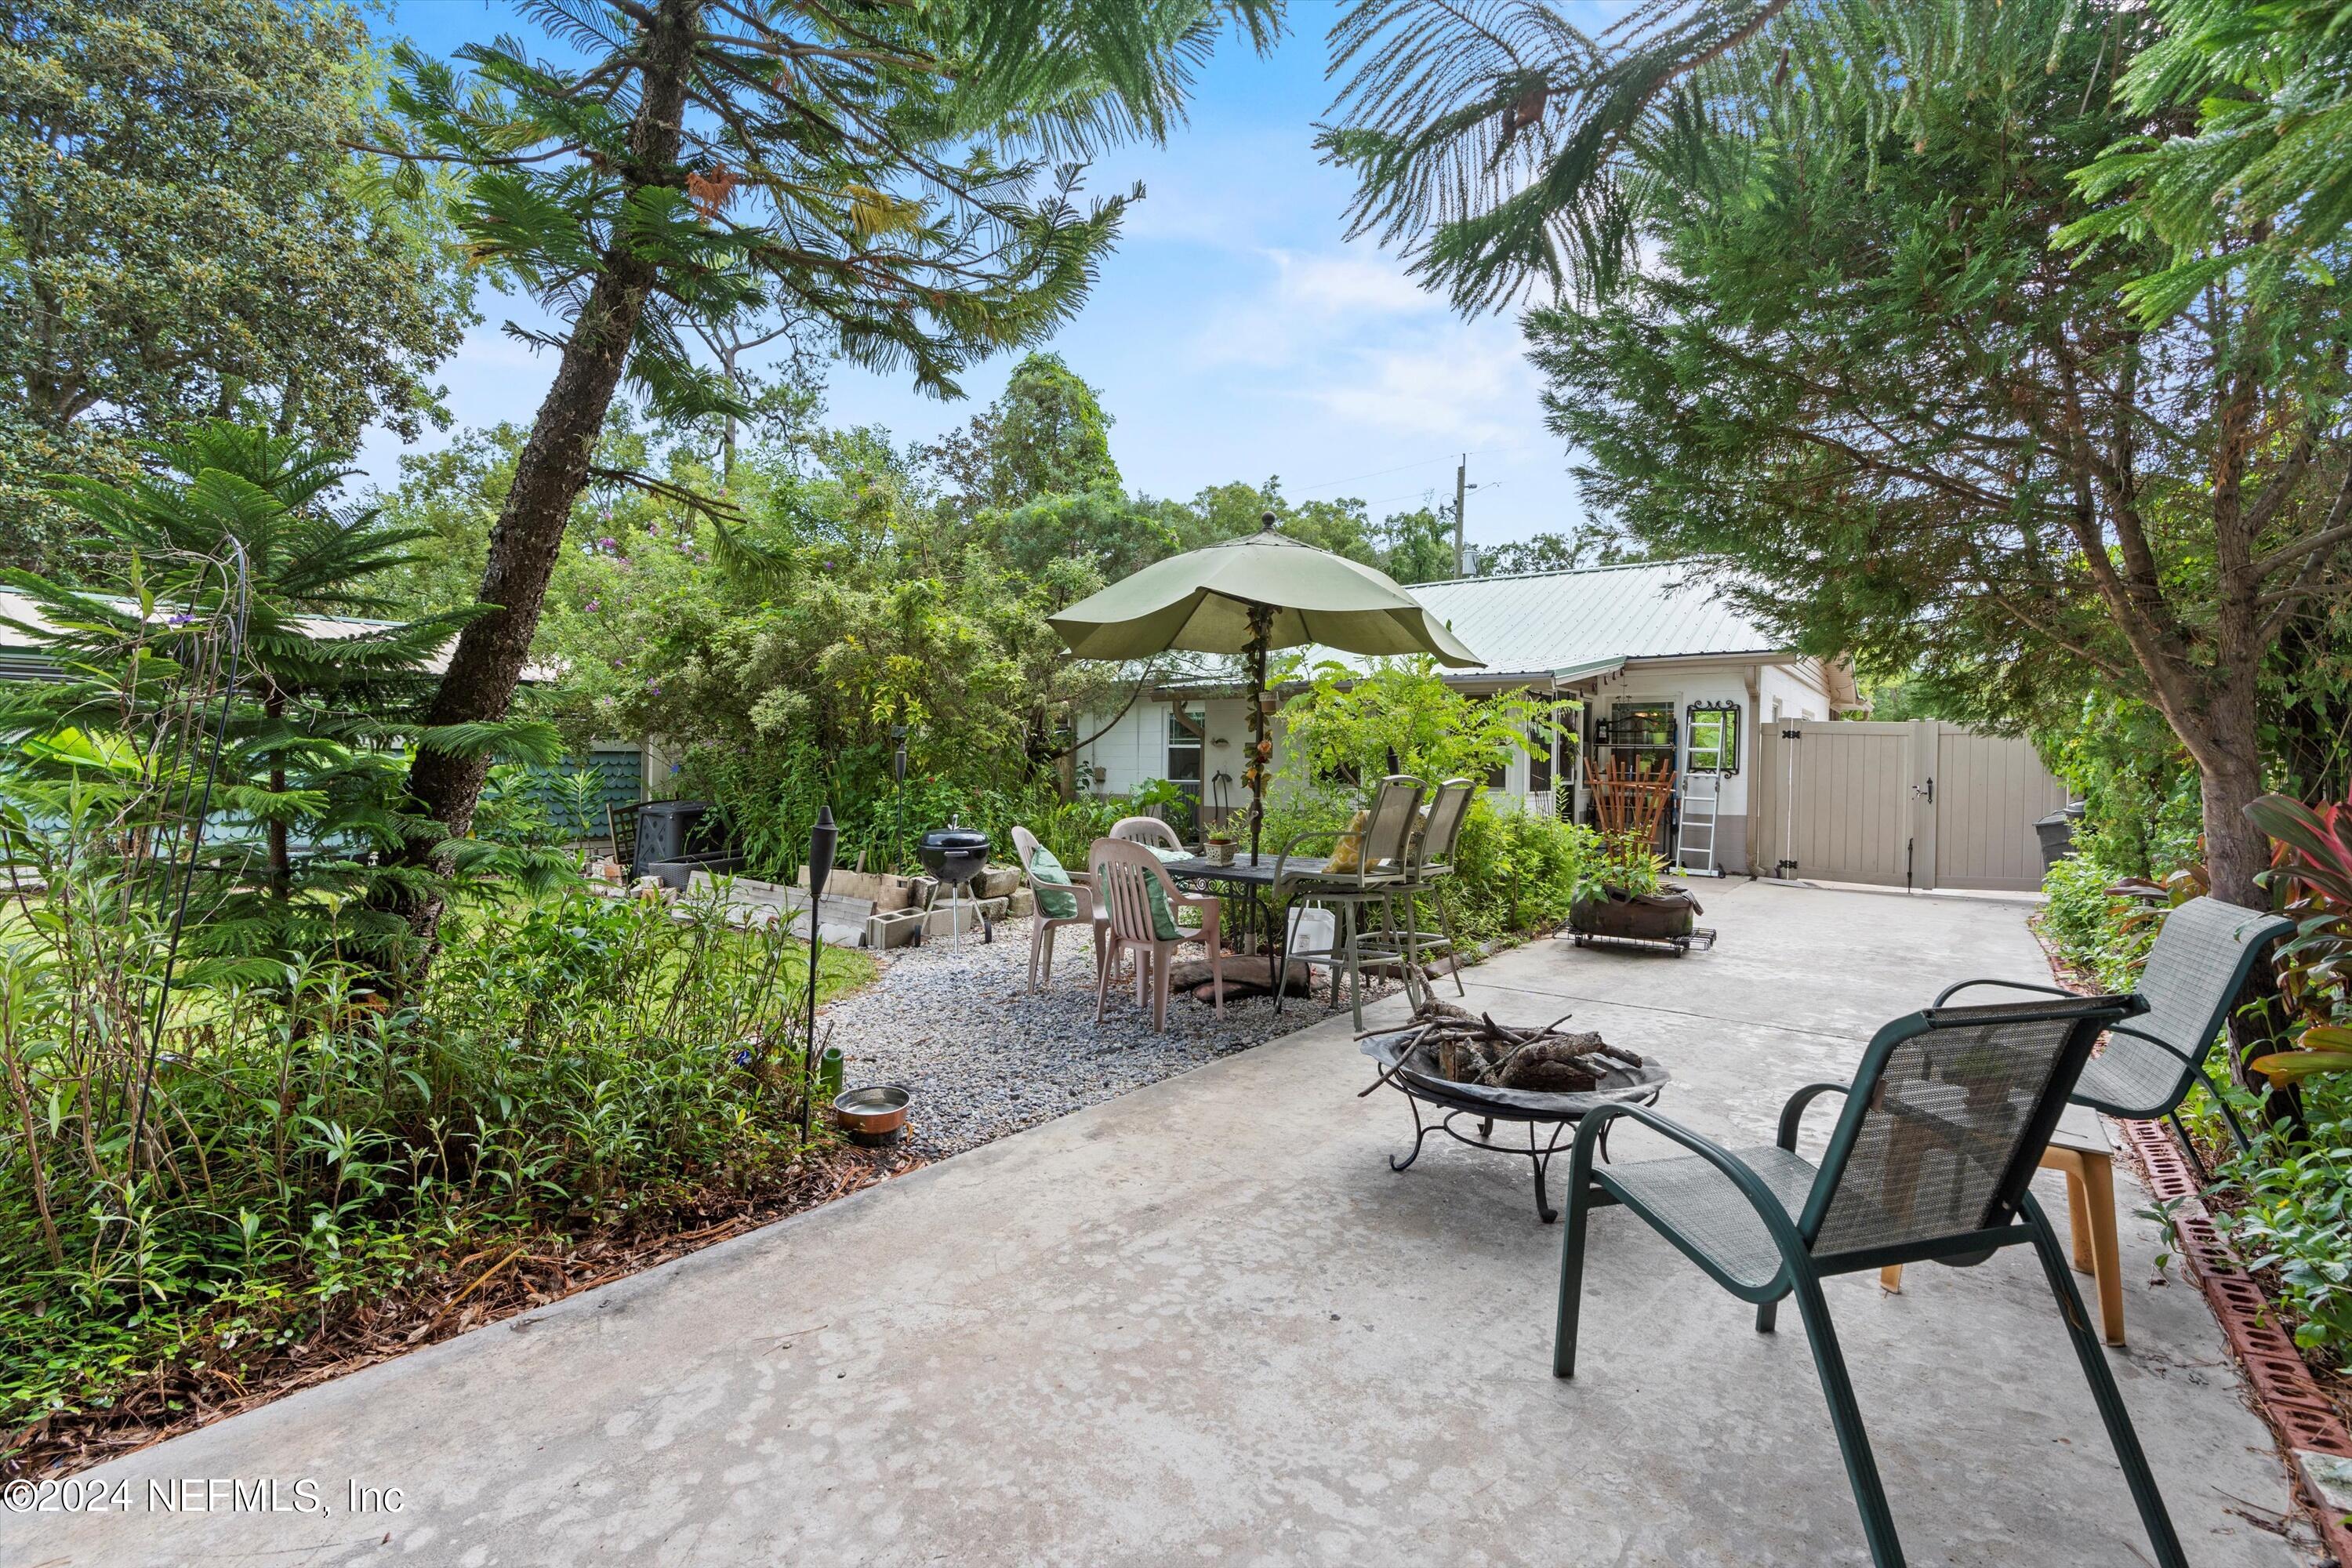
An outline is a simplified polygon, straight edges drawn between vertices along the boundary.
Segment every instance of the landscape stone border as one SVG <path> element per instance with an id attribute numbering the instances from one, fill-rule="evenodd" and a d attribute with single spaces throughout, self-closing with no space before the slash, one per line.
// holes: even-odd
<path id="1" fill-rule="evenodd" d="M 2202 1202 L 2196 1173 L 2166 1126 L 2155 1121 L 2117 1121 L 2151 1194 L 2168 1209 L 2179 1253 L 2208 1301 L 2254 1394 L 2253 1404 L 2293 1458 L 2296 1477 L 2313 1507 L 2326 1550 L 2337 1564 L 2352 1566 L 2352 1433 L 2320 1387 L 2288 1332 L 2279 1324 L 2273 1304 L 2213 1223 Z"/>

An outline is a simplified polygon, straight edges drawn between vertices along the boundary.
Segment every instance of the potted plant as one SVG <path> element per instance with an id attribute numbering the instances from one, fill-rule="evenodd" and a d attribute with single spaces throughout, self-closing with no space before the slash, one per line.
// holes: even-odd
<path id="1" fill-rule="evenodd" d="M 1231 866 L 1234 856 L 1234 840 L 1229 833 L 1221 830 L 1210 833 L 1205 838 L 1205 858 L 1213 863 L 1221 866 Z"/>
<path id="2" fill-rule="evenodd" d="M 1664 883 L 1664 862 L 1646 839 L 1631 834 L 1603 837 L 1598 854 L 1580 867 L 1572 887 L 1570 927 L 1580 944 L 1589 939 L 1668 943 L 1680 947 L 1692 934 L 1700 907 L 1685 889 Z"/>

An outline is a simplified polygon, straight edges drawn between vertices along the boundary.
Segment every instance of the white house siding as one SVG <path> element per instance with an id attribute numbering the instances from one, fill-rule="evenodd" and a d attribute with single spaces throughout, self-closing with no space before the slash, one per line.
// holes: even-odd
<path id="1" fill-rule="evenodd" d="M 1768 665 L 1761 668 L 1759 700 L 1766 720 L 1775 717 L 1805 720 L 1825 720 L 1834 717 L 1812 661 L 1808 660 L 1799 665 Z"/>
<path id="2" fill-rule="evenodd" d="M 1165 775 L 1165 706 L 1147 696 L 1138 700 L 1109 729 L 1081 749 L 1078 761 L 1090 770 L 1094 793 L 1125 795 L 1143 781 Z M 1102 729 L 1104 715 L 1088 715 L 1082 722 L 1082 734 Z"/>
<path id="3" fill-rule="evenodd" d="M 1757 714 L 1749 688 L 1752 679 L 1759 691 L 1780 689 L 1786 700 L 1800 689 L 1811 691 L 1810 700 L 1819 709 L 1827 700 L 1783 666 L 1711 659 L 1685 663 L 1668 660 L 1639 661 L 1592 683 L 1585 691 L 1592 714 L 1604 715 L 1618 701 L 1671 703 L 1682 744 L 1675 762 L 1678 772 L 1688 777 L 1689 710 L 1694 703 L 1731 703 L 1739 710 L 1738 771 L 1723 777 L 1715 838 L 1717 866 L 1730 872 L 1747 870 L 1747 818 L 1749 782 L 1755 759 Z M 1770 712 L 1769 697 L 1763 711 Z"/>
<path id="4" fill-rule="evenodd" d="M 1826 695 L 1803 669 L 1714 659 L 1680 664 L 1671 659 L 1642 662 L 1587 686 L 1581 693 L 1598 712 L 1620 699 L 1673 703 L 1686 742 L 1688 705 L 1699 701 L 1736 703 L 1740 710 L 1740 771 L 1724 778 L 1717 838 L 1718 865 L 1734 871 L 1747 868 L 1748 783 L 1754 764 L 1758 716 L 1750 705 L 1749 681 L 1754 679 L 1769 721 L 1772 695 L 1780 698 L 1785 716 L 1823 715 L 1828 706 Z M 1096 793 L 1123 797 L 1145 781 L 1168 777 L 1167 700 L 1146 698 L 1081 753 L 1080 761 L 1091 765 Z M 1202 770 L 1204 804 L 1216 804 L 1215 775 L 1222 771 L 1232 777 L 1228 798 L 1236 809 L 1247 802 L 1241 780 L 1246 744 L 1244 700 L 1224 697 L 1185 700 L 1183 707 L 1201 715 L 1205 733 Z M 1516 752 L 1507 766 L 1505 786 L 1488 796 L 1500 808 L 1549 810 L 1549 801 L 1529 795 L 1529 758 Z M 1277 772 L 1285 758 L 1277 729 Z M 1087 729 L 1100 728 L 1103 717 L 1090 718 Z M 1687 772 L 1686 746 L 1676 765 Z"/>

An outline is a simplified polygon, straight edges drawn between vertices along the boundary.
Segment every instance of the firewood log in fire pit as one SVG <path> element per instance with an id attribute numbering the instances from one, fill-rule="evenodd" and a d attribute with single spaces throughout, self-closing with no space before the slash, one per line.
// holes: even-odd
<path id="1" fill-rule="evenodd" d="M 1459 1082 L 1541 1092 L 1580 1093 L 1597 1089 L 1606 1073 L 1635 1071 L 1645 1065 L 1643 1058 L 1630 1049 L 1607 1044 L 1597 1032 L 1569 1033 L 1559 1028 L 1571 1014 L 1538 1029 L 1516 1028 L 1497 1023 L 1490 1016 L 1432 999 L 1417 1009 L 1407 1049 L 1427 1048 L 1442 1076 Z"/>

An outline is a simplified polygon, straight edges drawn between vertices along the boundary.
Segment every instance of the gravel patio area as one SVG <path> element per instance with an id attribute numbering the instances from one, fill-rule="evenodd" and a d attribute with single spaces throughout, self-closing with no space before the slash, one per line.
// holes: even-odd
<path id="1" fill-rule="evenodd" d="M 1268 996 L 1229 1001 L 1222 1019 L 1207 1004 L 1171 994 L 1165 1034 L 1152 1032 L 1150 1005 L 1136 1005 L 1131 986 L 1114 991 L 1101 1026 L 1093 1023 L 1095 964 L 1082 931 L 1062 931 L 1050 986 L 1034 994 L 1026 989 L 1031 922 L 1021 918 L 1000 923 L 990 944 L 968 931 L 959 950 L 941 942 L 877 955 L 885 967 L 876 985 L 826 1005 L 820 1019 L 845 1057 L 847 1083 L 901 1083 L 916 1091 L 908 1145 L 929 1159 L 956 1153 L 1324 1021 L 1330 1015 L 1320 973 L 1314 999 L 1287 998 L 1278 1017 Z M 1180 950 L 1179 962 L 1198 956 L 1197 948 Z M 1368 982 L 1367 1000 L 1386 989 Z"/>

